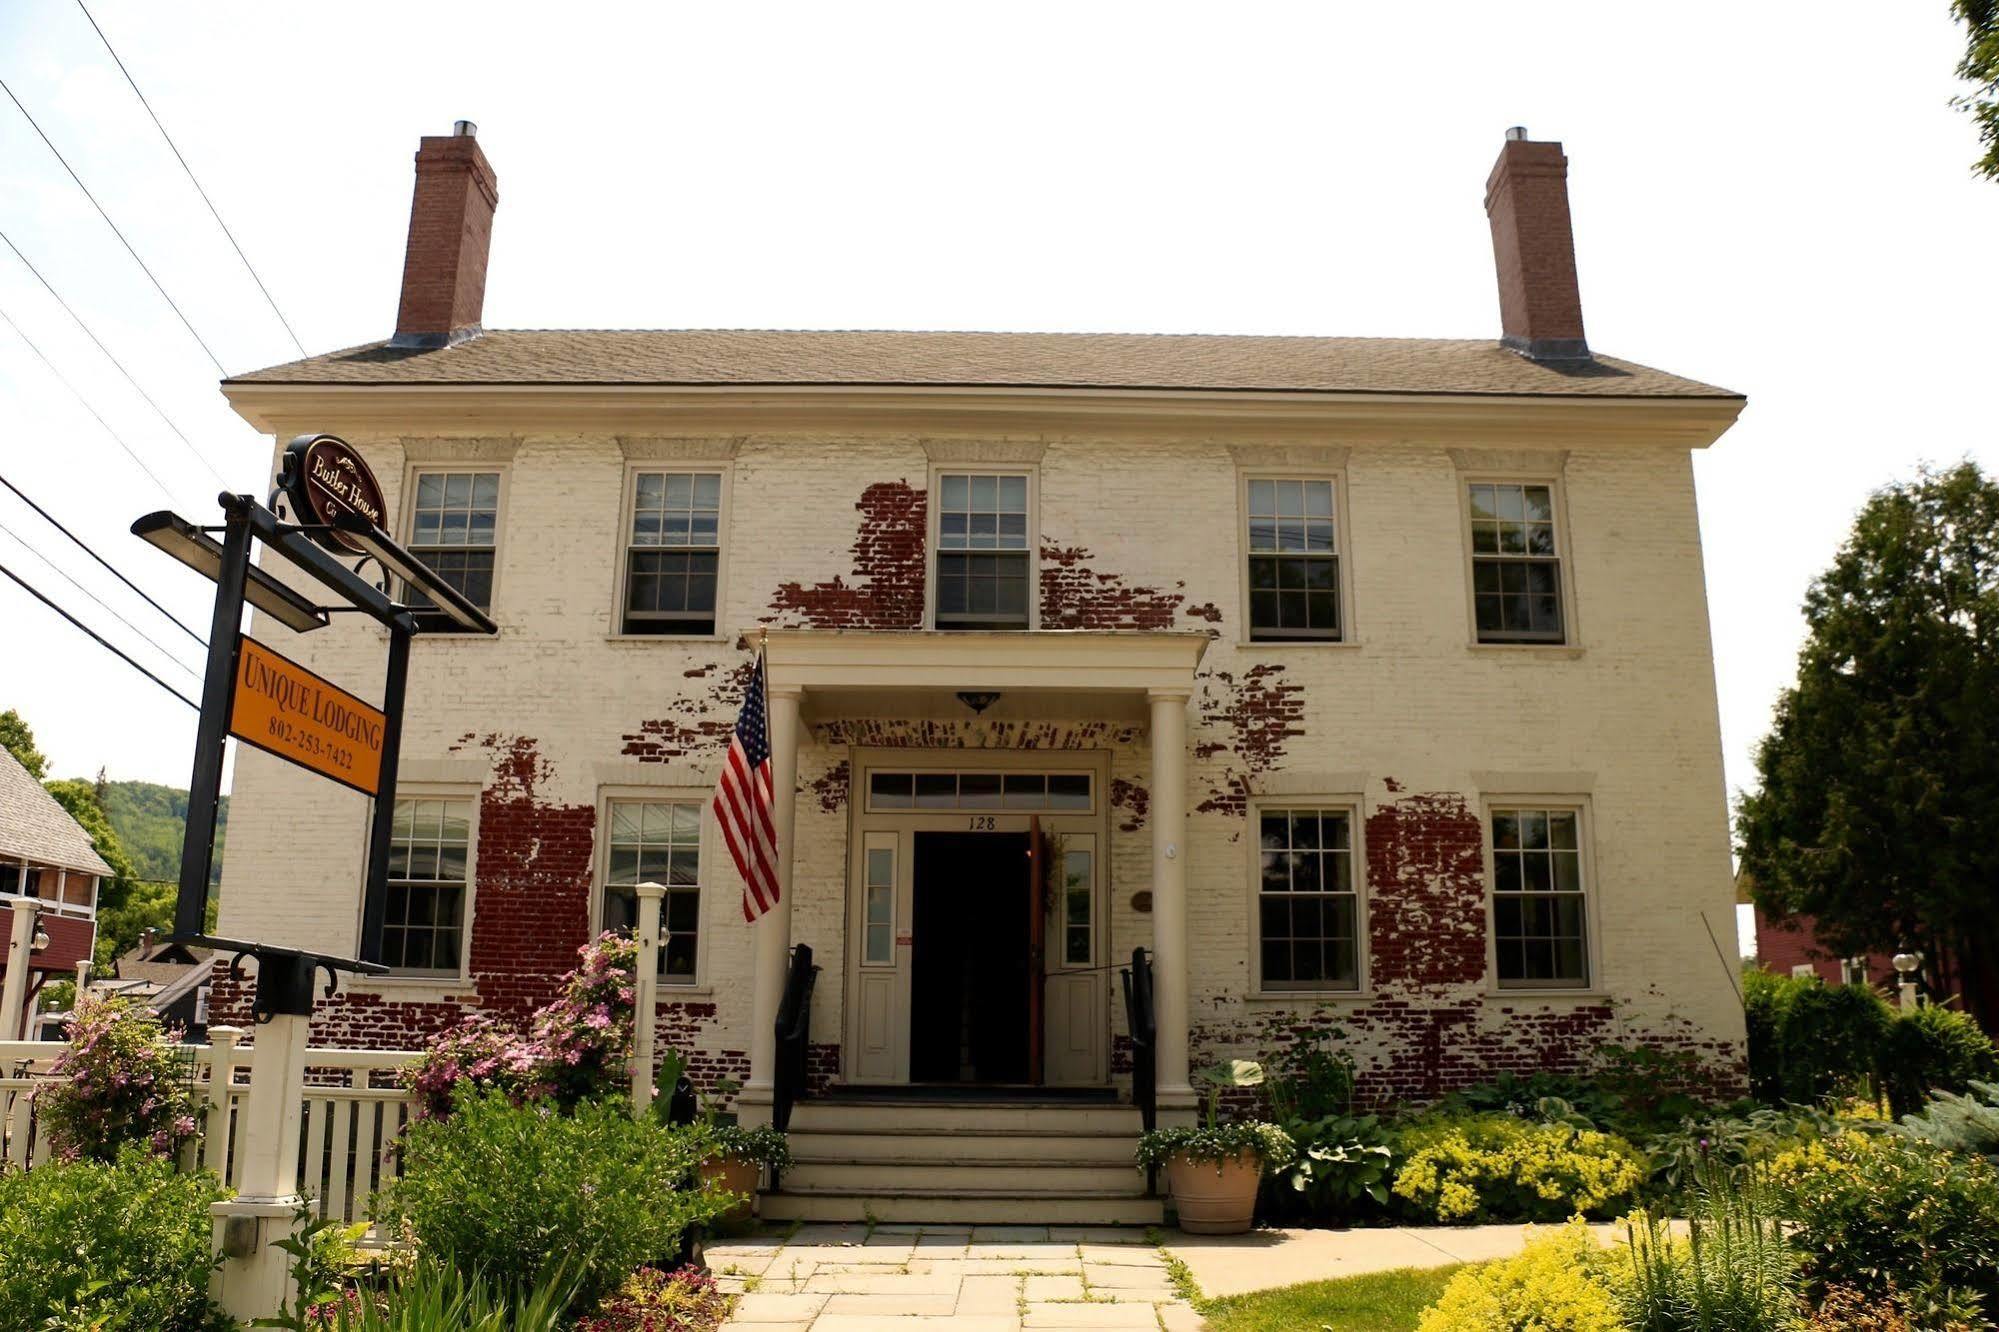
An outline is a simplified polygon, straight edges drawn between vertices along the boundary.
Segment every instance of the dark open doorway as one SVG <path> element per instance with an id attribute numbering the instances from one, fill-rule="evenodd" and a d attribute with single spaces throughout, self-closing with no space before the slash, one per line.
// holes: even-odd
<path id="1" fill-rule="evenodd" d="M 919 832 L 915 834 L 911 1002 L 911 1079 L 920 1083 L 1020 1084 L 1030 1081 L 1029 985 L 1030 949 L 1028 835 L 1024 833 L 961 833 Z"/>

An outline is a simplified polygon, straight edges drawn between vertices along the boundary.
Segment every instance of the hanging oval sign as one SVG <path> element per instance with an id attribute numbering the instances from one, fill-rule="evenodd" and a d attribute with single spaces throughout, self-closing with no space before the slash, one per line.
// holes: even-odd
<path id="1" fill-rule="evenodd" d="M 295 522 L 322 528 L 309 534 L 318 544 L 342 553 L 365 554 L 365 550 L 345 536 L 327 529 L 336 517 L 349 513 L 357 514 L 380 530 L 385 527 L 386 505 L 381 488 L 366 463 L 346 441 L 329 434 L 304 434 L 296 437 L 287 445 L 278 481 L 290 500 Z"/>

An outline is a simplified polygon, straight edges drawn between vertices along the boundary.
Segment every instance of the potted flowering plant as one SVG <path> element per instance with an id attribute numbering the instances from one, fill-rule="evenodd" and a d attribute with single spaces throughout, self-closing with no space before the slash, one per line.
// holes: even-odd
<path id="1" fill-rule="evenodd" d="M 723 1119 L 720 1108 L 722 1100 L 741 1088 L 732 1080 L 719 1080 L 702 1103 L 702 1121 L 712 1145 L 711 1153 L 699 1166 L 698 1174 L 704 1185 L 719 1185 L 723 1190 L 741 1196 L 741 1202 L 727 1214 L 727 1218 L 740 1218 L 748 1214 L 766 1168 L 782 1170 L 790 1164 L 787 1135 L 772 1127 L 746 1127 Z"/>
<path id="2" fill-rule="evenodd" d="M 1137 1152 L 1138 1165 L 1146 1170 L 1164 1165 L 1180 1228 L 1192 1234 L 1233 1234 L 1249 1230 L 1262 1174 L 1290 1162 L 1296 1151 L 1292 1139 L 1277 1125 L 1256 1119 L 1220 1123 L 1220 1102 L 1223 1089 L 1261 1086 L 1266 1078 L 1262 1066 L 1254 1061 L 1232 1060 L 1214 1065 L 1195 1076 L 1209 1089 L 1202 1125 L 1157 1129 L 1142 1135 Z"/>

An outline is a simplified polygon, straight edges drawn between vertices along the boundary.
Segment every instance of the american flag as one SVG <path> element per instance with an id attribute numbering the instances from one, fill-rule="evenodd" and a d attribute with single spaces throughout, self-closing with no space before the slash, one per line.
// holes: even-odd
<path id="1" fill-rule="evenodd" d="M 721 830 L 744 883 L 742 903 L 745 919 L 752 922 L 777 903 L 779 896 L 776 838 L 773 821 L 772 767 L 768 733 L 764 657 L 759 651 L 712 802 Z"/>

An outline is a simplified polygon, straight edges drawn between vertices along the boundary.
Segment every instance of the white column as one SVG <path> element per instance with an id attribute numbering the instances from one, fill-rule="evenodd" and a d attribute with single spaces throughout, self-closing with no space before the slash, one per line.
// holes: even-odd
<path id="1" fill-rule="evenodd" d="M 739 1121 L 746 1125 L 769 1125 L 772 1117 L 776 1055 L 775 1023 L 782 1001 L 788 972 L 793 898 L 794 828 L 801 690 L 771 686 L 768 690 L 768 733 L 771 748 L 774 828 L 776 837 L 779 902 L 753 924 L 754 982 L 749 1074 L 739 1098 Z"/>
<path id="2" fill-rule="evenodd" d="M 634 1042 L 631 1079 L 633 1118 L 643 1120 L 649 1113 L 654 1093 L 657 980 L 661 903 L 666 888 L 657 882 L 647 882 L 636 885 L 637 902 Z"/>
<path id="3" fill-rule="evenodd" d="M 39 905 L 30 899 L 16 896 L 11 903 L 11 926 L 6 962 L 4 985 L 0 985 L 0 1040 L 12 1041 L 21 1040 L 34 933 L 38 923 Z"/>
<path id="4" fill-rule="evenodd" d="M 219 1176 L 223 1174 L 227 1161 L 230 1129 L 229 1110 L 236 1055 L 236 1045 L 244 1033 L 240 1028 L 224 1025 L 211 1025 L 207 1032 L 210 1044 L 210 1077 L 201 1134 L 203 1164 Z"/>
<path id="5" fill-rule="evenodd" d="M 274 1243 L 293 1233 L 293 1218 L 300 1201 L 297 1189 L 309 1016 L 278 1015 L 257 1026 L 251 1052 L 250 1089 L 239 1120 L 236 1143 L 237 1197 L 211 1205 L 216 1249 L 224 1258 L 211 1277 L 211 1295 L 240 1323 L 275 1315 L 290 1296 L 289 1256 Z"/>
<path id="6" fill-rule="evenodd" d="M 1191 1122 L 1197 1102 L 1189 1081 L 1188 1028 L 1189 1017 L 1188 934 L 1185 837 L 1187 812 L 1187 691 L 1149 691 L 1152 780 L 1150 799 L 1153 852 L 1154 1003 L 1156 1027 L 1156 1084 L 1161 1123 Z"/>

